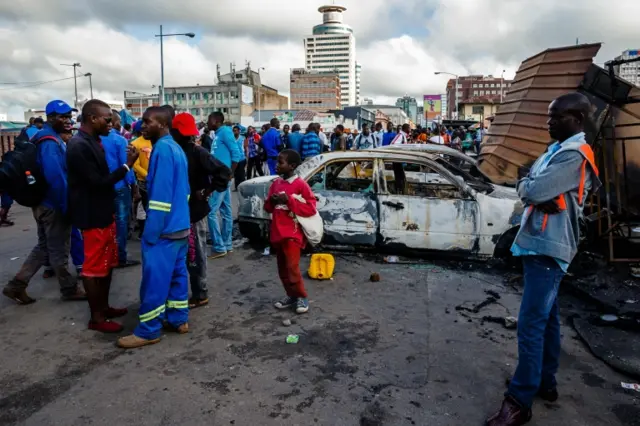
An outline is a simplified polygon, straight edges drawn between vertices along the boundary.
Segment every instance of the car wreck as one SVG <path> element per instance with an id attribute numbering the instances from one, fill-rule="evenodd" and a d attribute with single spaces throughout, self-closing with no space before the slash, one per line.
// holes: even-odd
<path id="1" fill-rule="evenodd" d="M 477 173 L 474 160 L 448 148 L 425 145 L 423 149 L 418 147 L 405 149 L 387 148 L 371 150 L 328 153 L 307 160 L 295 172 L 310 185 L 316 197 L 318 210 L 324 222 L 323 245 L 361 250 L 406 250 L 416 252 L 448 252 L 476 258 L 507 257 L 524 209 L 514 188 L 492 184 L 484 175 Z M 274 175 L 246 181 L 239 186 L 239 228 L 244 237 L 254 241 L 267 239 L 271 217 L 263 208 Z"/>

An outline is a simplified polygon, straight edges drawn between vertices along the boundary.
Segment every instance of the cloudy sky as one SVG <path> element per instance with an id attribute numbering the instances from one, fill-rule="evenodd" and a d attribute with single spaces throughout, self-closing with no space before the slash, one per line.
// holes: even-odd
<path id="1" fill-rule="evenodd" d="M 8 113 L 11 119 L 21 119 L 26 108 L 42 108 L 47 100 L 59 98 L 73 102 L 73 79 L 29 87 L 6 84 L 55 80 L 73 76 L 73 69 L 59 64 L 82 63 L 79 74 L 93 73 L 94 96 L 107 100 L 122 100 L 124 90 L 153 93 L 152 85 L 159 85 L 159 44 L 155 36 L 161 23 L 166 32 L 196 32 L 196 38 L 165 38 L 165 82 L 167 86 L 214 83 L 216 63 L 227 73 L 231 61 L 240 69 L 248 59 L 254 68 L 265 67 L 263 81 L 288 95 L 289 68 L 304 66 L 303 39 L 322 18 L 316 9 L 325 2 L 315 0 L 4 0 L 0 4 L 0 89 L 0 113 Z M 424 94 L 443 92 L 448 77 L 433 75 L 438 70 L 461 74 L 499 74 L 506 68 L 506 77 L 511 77 L 523 59 L 547 48 L 575 44 L 576 38 L 582 43 L 605 42 L 595 62 L 602 63 L 628 48 L 640 48 L 640 0 L 355 0 L 337 0 L 346 7 L 345 22 L 353 26 L 357 39 L 357 59 L 363 65 L 362 96 L 388 103 L 405 94 L 419 97 Z M 78 83 L 79 99 L 89 97 L 88 78 L 79 78 Z"/>

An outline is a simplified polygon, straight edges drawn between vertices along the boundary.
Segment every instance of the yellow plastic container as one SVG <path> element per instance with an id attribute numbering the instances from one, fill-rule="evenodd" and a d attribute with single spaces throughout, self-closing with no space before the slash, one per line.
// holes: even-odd
<path id="1" fill-rule="evenodd" d="M 327 280 L 332 278 L 335 266 L 335 261 L 334 257 L 330 254 L 312 254 L 308 274 L 310 278 L 318 280 Z"/>

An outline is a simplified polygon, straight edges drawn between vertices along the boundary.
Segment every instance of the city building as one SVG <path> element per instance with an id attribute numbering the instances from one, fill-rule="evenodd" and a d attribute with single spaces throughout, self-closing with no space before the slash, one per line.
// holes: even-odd
<path id="1" fill-rule="evenodd" d="M 46 113 L 44 109 L 29 109 L 25 111 L 24 112 L 24 121 L 27 122 L 32 118 L 35 118 L 40 117 L 44 119 L 46 119 Z"/>
<path id="2" fill-rule="evenodd" d="M 487 96 L 482 96 L 480 97 L 473 97 L 463 100 L 459 105 L 460 111 L 459 118 L 462 120 L 474 121 L 479 122 L 484 122 L 487 118 L 496 114 L 500 101 L 490 98 Z"/>
<path id="3" fill-rule="evenodd" d="M 357 106 L 349 106 L 344 108 L 341 110 L 330 111 L 335 114 L 338 119 L 338 121 L 343 122 L 347 120 L 350 120 L 354 122 L 355 126 L 352 130 L 361 130 L 363 125 L 366 124 L 372 127 L 376 121 L 376 110 L 369 107 Z"/>
<path id="4" fill-rule="evenodd" d="M 341 92 L 339 75 L 334 72 L 322 72 L 314 70 L 307 70 L 303 68 L 291 69 L 290 78 L 290 86 L 291 110 L 318 110 L 341 109 Z"/>
<path id="5" fill-rule="evenodd" d="M 476 75 L 460 76 L 458 79 L 458 102 L 462 103 L 473 97 L 480 97 L 487 98 L 496 103 L 501 103 L 504 96 L 508 91 L 512 83 L 512 80 L 505 80 L 500 77 Z M 446 117 L 452 119 L 456 117 L 456 79 L 450 79 L 447 84 L 446 99 L 447 110 Z M 462 110 L 459 116 L 462 117 Z"/>
<path id="6" fill-rule="evenodd" d="M 628 81 L 637 86 L 640 86 L 640 62 L 633 62 L 614 67 L 615 71 L 618 76 Z M 617 60 L 624 60 L 635 59 L 640 57 L 640 50 L 628 50 L 624 51 L 621 55 L 615 58 Z"/>
<path id="7" fill-rule="evenodd" d="M 387 117 L 387 121 L 395 125 L 401 125 L 406 123 L 413 122 L 402 108 L 394 105 L 384 105 L 374 104 L 372 105 L 367 105 L 366 108 L 371 111 L 379 111 L 380 115 Z M 377 121 L 383 121 L 375 119 Z M 378 113 L 376 112 L 376 116 Z"/>
<path id="8" fill-rule="evenodd" d="M 374 102 L 373 99 L 369 98 L 364 98 L 364 101 L 363 99 L 362 105 L 373 105 Z"/>
<path id="9" fill-rule="evenodd" d="M 223 113 L 227 121 L 233 123 L 241 123 L 243 117 L 250 117 L 255 110 L 282 109 L 289 109 L 289 98 L 279 94 L 276 89 L 262 84 L 259 73 L 250 69 L 249 62 L 246 69 L 236 71 L 232 63 L 230 73 L 221 75 L 219 65 L 217 75 L 218 84 L 212 85 L 201 85 L 177 87 L 166 87 L 164 103 L 171 105 L 179 112 L 188 112 L 194 116 L 197 121 L 205 121 L 210 114 L 218 111 Z"/>
<path id="10" fill-rule="evenodd" d="M 122 101 L 110 100 L 104 100 L 105 104 L 106 102 L 112 110 L 120 111 L 125 108 L 124 107 L 124 103 Z M 79 110 L 78 114 L 80 114 L 84 106 L 89 100 L 90 99 L 85 99 L 83 100 L 79 100 L 76 108 Z"/>
<path id="11" fill-rule="evenodd" d="M 335 72 L 339 75 L 341 86 L 341 106 L 359 105 L 360 99 L 360 84 L 361 66 L 356 61 L 356 40 L 351 27 L 343 23 L 343 13 L 347 8 L 335 5 L 329 6 L 323 6 L 318 9 L 323 15 L 323 23 L 313 27 L 313 34 L 304 39 L 305 59 L 305 68 L 322 72 Z"/>
<path id="12" fill-rule="evenodd" d="M 414 123 L 418 122 L 417 121 L 418 104 L 416 99 L 405 95 L 404 97 L 398 98 L 395 105 L 401 108 Z"/>
<path id="13" fill-rule="evenodd" d="M 160 105 L 159 97 L 160 97 L 158 93 L 154 94 L 146 94 L 138 92 L 124 90 L 124 103 L 125 107 L 134 118 L 141 118 L 143 113 L 148 107 Z"/>

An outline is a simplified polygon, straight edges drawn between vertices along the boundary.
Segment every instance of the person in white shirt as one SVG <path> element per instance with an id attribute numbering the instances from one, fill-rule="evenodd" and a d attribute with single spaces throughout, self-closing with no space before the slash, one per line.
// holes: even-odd
<path id="1" fill-rule="evenodd" d="M 411 130 L 409 124 L 405 123 L 404 125 L 403 123 L 401 130 L 394 139 L 391 143 L 391 145 L 396 145 L 407 144 L 409 139 L 408 140 L 408 136 Z"/>
<path id="2" fill-rule="evenodd" d="M 375 130 L 374 134 L 375 140 L 376 138 L 375 148 L 381 147 L 383 143 L 384 133 L 385 133 L 381 122 L 377 122 L 375 126 Z"/>
<path id="3" fill-rule="evenodd" d="M 371 134 L 368 124 L 363 124 L 362 128 L 362 132 L 355 138 L 353 150 L 365 150 L 370 149 L 377 148 L 375 135 Z"/>
<path id="4" fill-rule="evenodd" d="M 327 137 L 322 128 L 321 127 L 318 133 L 319 138 L 322 143 L 325 150 L 325 151 L 329 151 L 330 149 L 330 143 Z"/>
<path id="5" fill-rule="evenodd" d="M 440 135 L 436 133 L 434 133 L 433 136 L 430 137 L 429 141 L 432 143 L 437 144 L 444 145 L 445 142 L 443 137 Z"/>

